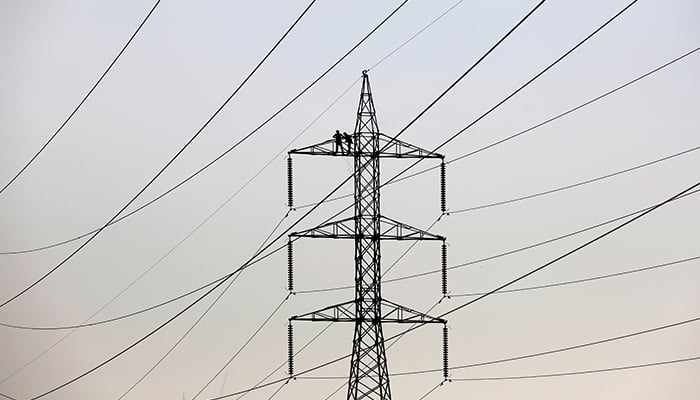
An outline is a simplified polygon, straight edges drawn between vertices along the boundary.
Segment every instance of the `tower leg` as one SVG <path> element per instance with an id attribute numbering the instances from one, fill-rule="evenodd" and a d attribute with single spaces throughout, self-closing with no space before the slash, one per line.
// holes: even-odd
<path id="1" fill-rule="evenodd" d="M 370 400 L 387 400 L 391 399 L 390 387 L 382 326 L 380 322 L 366 321 L 358 321 L 355 325 L 355 332 L 353 342 L 353 349 L 348 387 L 348 400 L 355 400 L 365 399 Z"/>

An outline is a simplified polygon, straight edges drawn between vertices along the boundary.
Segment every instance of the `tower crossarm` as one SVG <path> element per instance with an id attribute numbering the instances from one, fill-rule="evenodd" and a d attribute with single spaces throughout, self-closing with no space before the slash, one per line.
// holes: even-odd
<path id="1" fill-rule="evenodd" d="M 313 228 L 304 231 L 294 232 L 289 235 L 291 237 L 325 238 L 342 239 L 355 239 L 355 234 L 354 230 L 355 228 L 353 216 L 348 218 L 323 224 Z"/>
<path id="2" fill-rule="evenodd" d="M 444 155 L 424 149 L 391 137 L 379 132 L 378 137 L 381 152 L 378 157 L 387 158 L 429 158 L 444 159 Z"/>
<path id="3" fill-rule="evenodd" d="M 441 318 L 434 317 L 384 299 L 381 300 L 382 311 L 382 323 L 438 323 L 445 324 L 448 322 Z"/>
<path id="4" fill-rule="evenodd" d="M 444 159 L 444 155 L 431 151 L 391 137 L 382 133 L 378 133 L 377 136 L 380 151 L 377 157 L 386 158 L 425 158 Z M 373 150 L 360 147 L 360 150 L 352 149 L 348 149 L 346 143 L 341 142 L 340 150 L 337 143 L 334 139 L 329 139 L 315 144 L 297 149 L 290 150 L 288 154 L 331 156 L 338 157 L 336 156 L 354 157 L 357 151 L 363 154 L 370 154 Z M 351 140 L 357 140 L 357 135 L 353 134 Z"/>
<path id="5" fill-rule="evenodd" d="M 380 215 L 379 220 L 379 235 L 378 239 L 383 240 L 433 240 L 444 241 L 445 237 L 433 234 L 428 232 Z M 355 217 L 348 218 L 324 224 L 307 230 L 291 233 L 289 237 L 325 238 L 338 239 L 354 239 L 359 238 L 355 231 Z M 364 219 L 371 220 L 371 217 L 361 217 Z"/>
<path id="6" fill-rule="evenodd" d="M 325 141 L 298 149 L 293 149 L 288 152 L 289 155 L 295 154 L 306 155 L 335 156 L 342 156 L 351 157 L 354 155 L 345 149 L 345 146 L 338 150 L 338 145 L 334 139 L 330 139 Z"/>
<path id="7" fill-rule="evenodd" d="M 290 321 L 308 321 L 317 322 L 321 321 L 332 322 L 356 322 L 355 313 L 355 307 L 356 301 L 354 300 L 329 306 L 319 310 L 296 316 L 291 316 Z"/>
<path id="8" fill-rule="evenodd" d="M 423 230 L 419 229 L 384 216 L 380 216 L 380 225 L 381 239 L 386 240 L 436 240 L 443 241 L 447 239 L 442 236 L 433 234 Z"/>
<path id="9" fill-rule="evenodd" d="M 292 316 L 289 321 L 333 322 L 363 322 L 355 316 L 355 311 L 356 301 L 353 300 L 326 307 L 322 309 L 300 315 Z M 401 305 L 382 299 L 381 302 L 381 323 L 436 323 L 447 324 L 446 320 L 428 315 Z"/>

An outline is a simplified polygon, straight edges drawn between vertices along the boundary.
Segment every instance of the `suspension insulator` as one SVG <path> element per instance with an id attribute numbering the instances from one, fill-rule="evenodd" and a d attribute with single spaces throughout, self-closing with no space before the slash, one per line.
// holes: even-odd
<path id="1" fill-rule="evenodd" d="M 448 329 L 446 325 L 444 325 L 443 328 L 443 376 L 446 380 L 448 377 L 449 368 L 448 365 Z"/>
<path id="2" fill-rule="evenodd" d="M 288 325 L 288 372 L 290 376 L 294 375 L 293 355 L 294 357 L 293 346 L 293 329 L 291 321 L 290 321 Z"/>
<path id="3" fill-rule="evenodd" d="M 287 160 L 287 172 L 288 194 L 288 206 L 290 209 L 293 208 L 293 174 L 292 159 L 290 155 Z"/>
<path id="4" fill-rule="evenodd" d="M 293 253 L 292 240 L 290 239 L 287 244 L 288 256 L 288 289 L 291 293 L 293 290 Z"/>
<path id="5" fill-rule="evenodd" d="M 447 208 L 446 207 L 446 165 L 444 161 L 441 163 L 440 172 L 440 179 L 441 201 L 441 211 L 443 214 L 446 213 Z"/>
<path id="6" fill-rule="evenodd" d="M 441 259 L 442 285 L 442 295 L 445 296 L 447 295 L 447 246 L 445 242 L 443 242 L 442 245 Z"/>

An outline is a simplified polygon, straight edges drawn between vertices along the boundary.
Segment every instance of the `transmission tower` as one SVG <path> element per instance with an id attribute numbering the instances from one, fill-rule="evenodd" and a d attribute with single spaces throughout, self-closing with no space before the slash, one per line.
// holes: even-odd
<path id="1" fill-rule="evenodd" d="M 310 146 L 289 151 L 288 165 L 288 206 L 293 208 L 292 183 L 292 154 L 343 157 L 352 157 L 354 161 L 354 216 L 290 234 L 288 244 L 288 289 L 293 292 L 293 261 L 292 242 L 297 238 L 322 238 L 354 240 L 355 290 L 354 299 L 290 318 L 288 327 L 289 351 L 289 374 L 294 377 L 292 321 L 325 321 L 354 323 L 355 327 L 347 399 L 390 400 L 391 394 L 382 326 L 386 323 L 443 323 L 443 376 L 447 378 L 447 329 L 445 320 L 433 317 L 382 298 L 381 275 L 381 242 L 387 240 L 430 240 L 442 242 L 442 294 L 446 297 L 446 252 L 445 237 L 427 232 L 389 218 L 383 215 L 380 208 L 380 158 L 432 158 L 441 160 L 441 209 L 445 212 L 445 193 L 444 156 L 389 137 L 380 132 L 378 125 L 367 71 L 363 71 L 363 80 L 354 133 L 343 138 L 337 130 L 335 138 Z"/>

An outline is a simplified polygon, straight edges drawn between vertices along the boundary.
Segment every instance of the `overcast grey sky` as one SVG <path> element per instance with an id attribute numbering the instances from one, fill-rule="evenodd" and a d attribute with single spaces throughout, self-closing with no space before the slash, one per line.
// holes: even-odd
<path id="1" fill-rule="evenodd" d="M 0 198 L 0 252 L 30 249 L 71 238 L 102 225 L 133 196 L 211 115 L 306 6 L 307 1 L 163 1 L 97 90 L 37 161 Z M 297 102 L 220 162 L 163 200 L 107 230 L 50 277 L 0 311 L 1 323 L 40 326 L 80 324 L 161 258 L 279 152 L 369 68 L 456 2 L 415 0 L 407 4 L 370 39 Z M 695 54 L 621 91 L 541 128 L 448 166 L 448 207 L 455 210 L 511 199 L 601 176 L 699 146 L 700 54 Z M 93 84 L 153 5 L 151 1 L 5 1 L 0 4 L 0 183 L 4 185 L 56 129 Z M 451 365 L 461 365 L 559 348 L 646 329 L 700 316 L 700 262 L 690 261 L 663 268 L 575 285 L 492 296 L 449 316 Z M 642 0 L 552 70 L 441 150 L 449 160 L 537 124 L 643 74 L 700 45 L 700 2 Z M 443 217 L 431 230 L 448 237 L 450 266 L 466 263 L 566 234 L 652 205 L 699 181 L 700 150 L 599 182 L 537 198 Z M 171 187 L 243 137 L 319 75 L 401 2 L 397 1 L 318 1 L 247 85 L 172 166 L 135 203 L 131 210 Z M 626 5 L 626 1 L 548 1 L 511 37 L 401 137 L 424 148 L 436 147 L 545 67 Z M 464 1 L 414 40 L 370 71 L 379 124 L 384 133 L 394 135 L 533 7 L 536 1 Z M 224 275 L 247 260 L 286 212 L 285 155 L 280 155 L 261 175 L 95 319 L 122 315 L 171 298 Z M 286 297 L 286 255 L 281 252 L 248 269 L 176 350 L 125 398 L 138 399 L 190 399 Z M 23 399 L 38 395 L 82 373 L 138 339 L 186 305 L 187 299 L 123 321 L 78 330 L 38 359 L 68 331 L 29 331 L 0 327 L 0 393 Z M 698 256 L 698 195 L 681 199 L 516 285 L 522 287 L 588 278 Z M 463 398 L 692 400 L 700 393 L 700 361 L 583 376 L 510 381 L 446 383 L 426 398 L 433 400 Z M 629 339 L 556 355 L 451 372 L 453 378 L 541 374 L 613 367 L 700 356 L 700 326 L 696 323 Z M 247 389 L 286 359 L 286 318 L 352 298 L 352 290 L 293 295 L 249 346 L 199 398 Z M 107 366 L 51 395 L 51 399 L 117 399 L 169 349 L 215 298 L 211 295 L 165 329 Z M 449 286 L 452 295 L 492 289 L 604 232 L 605 227 L 525 251 L 450 271 Z M 352 285 L 352 243 L 308 239 L 295 244 L 296 287 L 300 290 Z M 439 216 L 439 174 L 432 172 L 386 187 L 381 196 L 384 215 L 425 229 Z M 0 257 L 0 301 L 9 298 L 52 268 L 80 244 L 75 242 L 48 250 Z M 334 158 L 295 158 L 295 200 L 298 205 L 318 200 L 351 172 L 349 160 Z M 441 331 L 429 325 L 403 338 L 387 352 L 390 373 L 441 367 Z M 294 148 L 328 139 L 335 129 L 352 131 L 360 88 L 357 83 L 294 144 Z M 384 284 L 385 298 L 425 311 L 440 298 L 439 274 Z M 312 367 L 351 351 L 352 325 L 334 325 L 296 359 L 297 371 Z M 438 244 L 420 243 L 385 276 L 390 279 L 436 269 L 440 265 Z M 277 399 L 324 398 L 344 381 L 299 379 L 280 389 Z M 417 399 L 441 381 L 440 373 L 392 378 L 395 399 Z M 321 207 L 299 225 L 308 229 L 349 204 L 345 199 Z M 323 324 L 295 324 L 297 349 L 322 329 Z M 383 266 L 388 267 L 409 244 L 383 244 Z M 349 368 L 347 359 L 313 373 L 317 376 L 343 376 Z M 382 160 L 384 180 L 408 164 L 400 160 Z M 433 309 L 437 315 L 470 299 L 454 296 Z M 251 393 L 249 399 L 267 399 L 277 385 Z M 299 209 L 283 221 L 283 229 L 303 213 Z M 387 337 L 403 327 L 385 326 Z M 345 398 L 345 388 L 332 398 Z"/>

